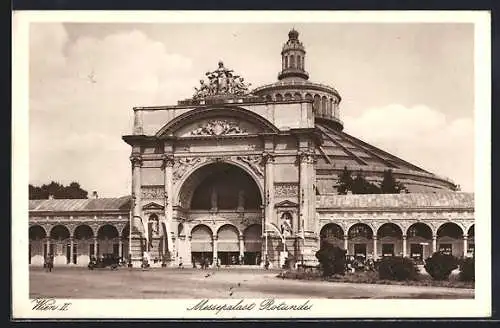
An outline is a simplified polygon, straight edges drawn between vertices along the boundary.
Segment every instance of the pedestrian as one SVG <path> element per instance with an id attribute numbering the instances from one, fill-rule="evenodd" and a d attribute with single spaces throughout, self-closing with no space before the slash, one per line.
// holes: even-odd
<path id="1" fill-rule="evenodd" d="M 183 264 L 182 257 L 180 257 L 179 260 L 179 269 L 183 269 Z"/>

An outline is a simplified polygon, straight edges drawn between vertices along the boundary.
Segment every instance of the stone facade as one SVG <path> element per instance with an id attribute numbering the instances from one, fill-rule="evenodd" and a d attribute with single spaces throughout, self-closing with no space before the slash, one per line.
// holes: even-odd
<path id="1" fill-rule="evenodd" d="M 282 52 L 283 65 L 278 82 L 250 91 L 242 78 L 219 61 L 217 70 L 207 73 L 208 83 L 202 80 L 193 97 L 181 101 L 175 106 L 135 107 L 133 133 L 122 138 L 131 148 L 132 185 L 127 207 L 115 206 L 112 210 L 101 207 L 70 209 L 63 206 L 63 200 L 52 208 L 40 209 L 35 200 L 30 211 L 30 238 L 39 255 L 42 248 L 57 240 L 59 262 L 82 264 L 84 260 L 74 261 L 74 253 L 86 254 L 73 246 L 77 227 L 88 226 L 85 245 L 81 232 L 78 236 L 88 254 L 110 252 L 123 257 L 130 256 L 135 265 L 139 263 L 145 250 L 158 260 L 167 256 L 172 264 L 182 263 L 186 265 L 218 260 L 223 264 L 259 265 L 266 259 L 278 266 L 285 256 L 307 264 L 316 265 L 315 254 L 322 240 L 346 248 L 349 254 L 378 257 L 388 255 L 412 256 L 421 260 L 437 249 L 449 251 L 458 256 L 468 255 L 473 247 L 474 215 L 473 194 L 457 193 L 454 184 L 344 133 L 339 110 L 340 96 L 334 88 L 309 82 L 309 74 L 305 70 L 305 49 L 298 39 L 298 33 L 292 30 Z M 391 195 L 337 195 L 336 188 L 337 177 L 345 166 L 353 170 L 363 170 L 370 181 L 379 181 L 385 169 L 393 170 L 395 177 L 409 187 L 410 193 Z M 52 233 L 56 224 L 66 229 L 59 228 L 59 234 Z M 101 232 L 101 226 L 108 226 L 106 233 Z M 30 257 L 32 263 L 41 260 Z"/>

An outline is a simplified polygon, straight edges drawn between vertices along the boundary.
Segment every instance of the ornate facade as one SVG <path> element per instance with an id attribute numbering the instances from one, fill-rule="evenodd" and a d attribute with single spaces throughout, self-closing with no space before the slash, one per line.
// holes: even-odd
<path id="1" fill-rule="evenodd" d="M 340 95 L 334 88 L 308 81 L 309 75 L 305 70 L 305 48 L 298 38 L 298 32 L 292 30 L 282 50 L 282 70 L 278 76 L 278 82 L 250 90 L 243 78 L 219 62 L 216 70 L 206 73 L 209 82 L 201 81 L 192 98 L 179 101 L 176 106 L 134 107 L 134 129 L 122 139 L 131 146 L 132 194 L 126 206 L 111 213 L 98 207 L 92 212 L 64 210 L 61 206 L 44 212 L 33 204 L 30 213 L 30 236 L 39 236 L 38 254 L 47 251 L 55 237 L 59 238 L 61 262 L 77 263 L 73 255 L 83 253 L 74 247 L 77 227 L 88 226 L 86 235 L 95 245 L 82 247 L 89 254 L 103 252 L 104 240 L 111 240 L 105 251 L 140 261 L 143 251 L 148 251 L 152 258 L 160 259 L 166 255 L 175 263 L 182 262 L 187 265 L 207 259 L 219 259 L 222 264 L 240 263 L 258 265 L 266 257 L 275 264 L 283 260 L 284 256 L 311 264 L 315 263 L 314 254 L 323 240 L 346 248 L 349 254 L 374 257 L 400 255 L 422 259 L 438 249 L 462 256 L 471 254 L 474 243 L 474 195 L 457 192 L 454 184 L 343 132 L 343 124 L 340 118 Z M 410 193 L 390 195 L 338 195 L 336 191 L 338 175 L 345 166 L 353 171 L 362 170 L 370 181 L 381 181 L 384 170 L 391 169 L 398 180 L 405 184 Z M 56 225 L 69 227 L 62 237 L 53 234 L 54 217 L 64 216 Z M 100 239 L 100 226 L 109 225 L 117 229 Z M 30 246 L 32 263 L 34 248 Z"/>

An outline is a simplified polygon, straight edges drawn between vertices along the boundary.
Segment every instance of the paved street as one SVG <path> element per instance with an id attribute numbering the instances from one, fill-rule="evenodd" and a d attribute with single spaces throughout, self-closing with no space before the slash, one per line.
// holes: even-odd
<path id="1" fill-rule="evenodd" d="M 444 288 L 432 287 L 385 285 L 355 284 L 312 281 L 284 280 L 276 277 L 279 271 L 267 271 L 259 269 L 241 268 L 225 268 L 218 271 L 211 270 L 187 269 L 180 270 L 172 268 L 164 269 L 159 268 L 146 271 L 123 268 L 113 271 L 109 269 L 102 269 L 91 271 L 84 268 L 56 268 L 52 273 L 47 273 L 41 268 L 30 268 L 30 297 L 81 298 L 244 298 L 330 298 L 334 299 L 385 298 L 474 298 L 474 291 L 470 289 Z"/>

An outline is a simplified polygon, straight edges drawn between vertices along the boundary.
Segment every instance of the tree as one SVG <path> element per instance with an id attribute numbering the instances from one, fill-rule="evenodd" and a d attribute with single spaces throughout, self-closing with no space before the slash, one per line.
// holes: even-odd
<path id="1" fill-rule="evenodd" d="M 424 267 L 429 274 L 435 280 L 447 280 L 452 271 L 458 268 L 458 259 L 452 255 L 441 253 L 443 252 L 435 252 L 432 256 L 426 259 Z"/>
<path id="2" fill-rule="evenodd" d="M 345 195 L 349 191 L 353 188 L 352 187 L 353 180 L 351 176 L 351 172 L 348 170 L 346 166 L 345 165 L 344 169 L 341 174 L 338 181 L 338 185 L 337 190 L 339 195 L 340 194 Z"/>
<path id="3" fill-rule="evenodd" d="M 79 183 L 75 182 L 71 182 L 67 187 L 59 183 L 52 181 L 51 183 L 38 186 L 29 185 L 29 199 L 48 199 L 50 194 L 56 199 L 87 199 L 88 192 L 82 189 Z"/>
<path id="4" fill-rule="evenodd" d="M 357 175 L 352 184 L 352 188 L 351 190 L 353 194 L 379 194 L 380 192 L 380 188 L 374 184 L 369 182 L 365 179 L 363 175 L 362 170 L 360 170 Z"/>
<path id="5" fill-rule="evenodd" d="M 383 194 L 392 194 L 399 193 L 404 190 L 406 190 L 406 187 L 402 184 L 396 181 L 393 175 L 393 173 L 391 169 L 384 171 L 383 180 L 380 186 L 380 189 Z"/>
<path id="6" fill-rule="evenodd" d="M 326 242 L 323 242 L 320 248 L 315 255 L 319 262 L 322 272 L 323 277 L 328 277 L 334 274 L 344 275 L 346 266 L 345 265 L 346 260 L 345 256 L 346 254 L 346 250 L 340 248 L 332 245 Z"/>

